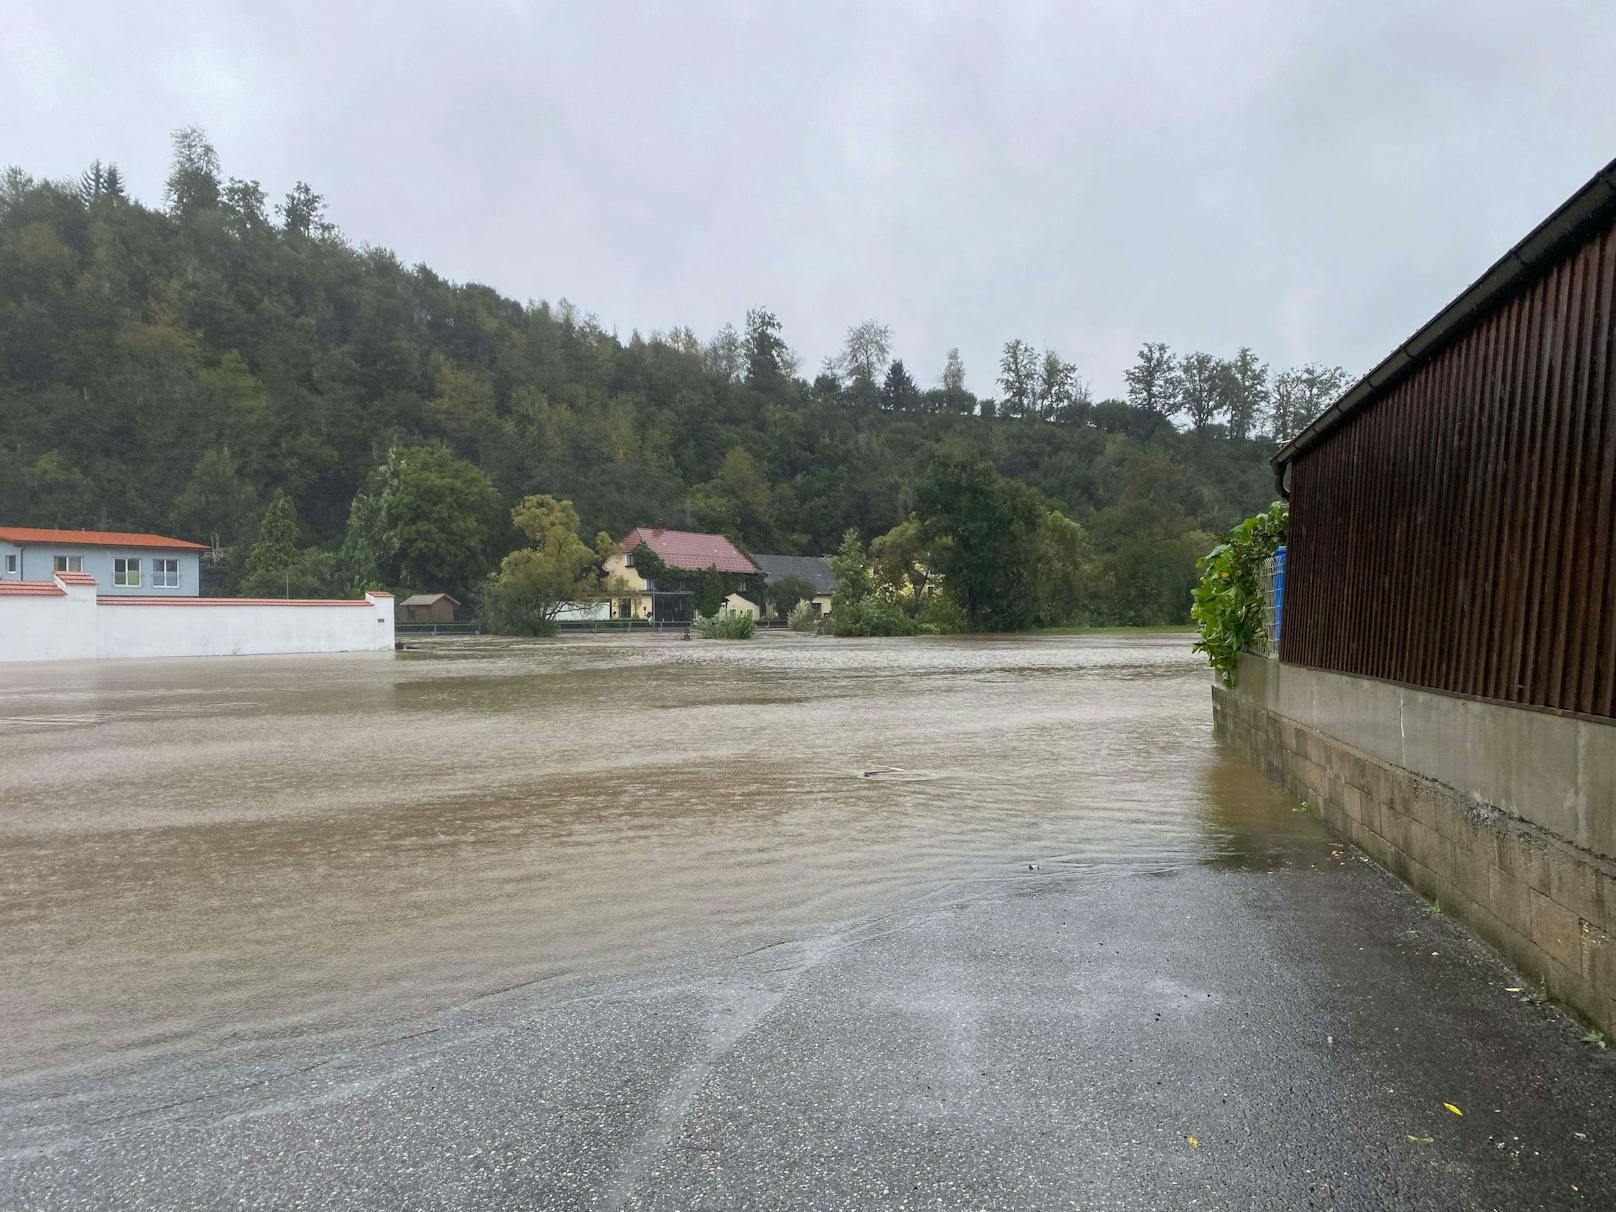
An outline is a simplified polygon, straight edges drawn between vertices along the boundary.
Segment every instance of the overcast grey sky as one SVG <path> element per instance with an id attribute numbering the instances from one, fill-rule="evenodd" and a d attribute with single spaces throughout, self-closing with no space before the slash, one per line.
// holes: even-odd
<path id="1" fill-rule="evenodd" d="M 1061 350 L 1103 396 L 1122 392 L 1122 372 L 1144 339 L 1227 354 L 1247 342 L 1277 366 L 1316 358 L 1362 373 L 1616 153 L 1616 5 L 1543 3 L 820 4 L 390 3 L 372 5 L 0 0 L 0 160 L 46 176 L 75 176 L 93 157 L 116 160 L 143 202 L 160 204 L 171 129 L 194 122 L 207 129 L 229 175 L 257 178 L 276 198 L 301 177 L 327 196 L 332 217 L 350 237 L 524 299 L 569 297 L 623 334 L 688 323 L 704 337 L 759 303 L 774 308 L 810 374 L 850 323 L 872 316 L 893 325 L 897 351 L 923 385 L 934 383 L 949 345 L 961 347 L 973 388 L 992 393 L 999 345 L 1014 335 Z"/>

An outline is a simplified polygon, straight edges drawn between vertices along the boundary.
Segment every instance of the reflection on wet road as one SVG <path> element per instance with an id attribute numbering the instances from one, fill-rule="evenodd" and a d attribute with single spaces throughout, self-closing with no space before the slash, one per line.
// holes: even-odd
<path id="1" fill-rule="evenodd" d="M 1091 879 L 1210 863 L 1261 867 L 1319 861 L 1325 838 L 1253 769 L 1217 751 L 1211 736 L 1206 672 L 1183 635 L 829 642 L 773 635 L 748 644 L 583 638 L 558 642 L 458 641 L 396 655 L 17 666 L 0 691 L 0 1079 L 0 1104 L 38 1129 L 113 1113 L 115 1088 L 167 1071 L 204 1086 L 212 1064 L 240 1069 L 291 1045 L 317 1056 L 446 1009 L 515 990 L 563 993 L 593 981 L 633 979 L 850 927 L 1016 879 Z"/>

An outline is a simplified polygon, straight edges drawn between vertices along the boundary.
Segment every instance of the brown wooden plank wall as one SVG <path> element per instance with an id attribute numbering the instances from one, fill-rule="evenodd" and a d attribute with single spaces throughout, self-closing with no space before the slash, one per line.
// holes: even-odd
<path id="1" fill-rule="evenodd" d="M 1291 472 L 1292 535 L 1288 559 L 1281 655 L 1286 661 L 1512 702 L 1616 717 L 1616 285 L 1616 229 L 1607 223 L 1426 362 L 1293 461 Z"/>

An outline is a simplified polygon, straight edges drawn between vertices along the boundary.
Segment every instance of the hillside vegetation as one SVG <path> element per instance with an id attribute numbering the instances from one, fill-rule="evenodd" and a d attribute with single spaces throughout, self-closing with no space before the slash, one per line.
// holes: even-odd
<path id="1" fill-rule="evenodd" d="M 622 337 L 566 301 L 521 303 L 475 283 L 455 284 L 386 250 L 354 243 L 325 222 L 323 199 L 301 183 L 274 207 L 256 181 L 225 178 L 204 136 L 182 130 L 161 209 L 128 198 L 116 170 L 93 165 L 80 182 L 37 181 L 13 168 L 0 180 L 0 520 L 15 524 L 157 530 L 216 544 L 224 587 L 237 590 L 281 560 L 301 560 L 299 584 L 327 591 L 368 580 L 414 588 L 466 590 L 522 542 L 509 517 L 517 503 L 538 493 L 574 503 L 584 540 L 647 523 L 725 531 L 750 550 L 818 554 L 836 551 L 850 528 L 868 542 L 914 514 L 938 453 L 983 460 L 1082 528 L 1091 557 L 1080 622 L 1159 623 L 1186 619 L 1196 555 L 1273 496 L 1266 456 L 1340 378 L 1313 366 L 1273 378 L 1247 349 L 1228 361 L 1146 345 L 1129 380 L 1129 399 L 1094 402 L 1071 364 L 1014 339 L 1006 345 L 993 399 L 970 394 L 956 354 L 927 389 L 891 353 L 891 331 L 872 320 L 851 326 L 846 348 L 818 374 L 803 374 L 774 315 L 764 306 L 704 341 L 688 329 Z"/>

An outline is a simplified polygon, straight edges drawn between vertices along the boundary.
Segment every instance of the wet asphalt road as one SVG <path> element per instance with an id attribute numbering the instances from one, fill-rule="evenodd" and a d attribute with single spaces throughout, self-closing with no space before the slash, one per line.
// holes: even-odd
<path id="1" fill-rule="evenodd" d="M 1352 851 L 1270 871 L 1195 867 L 1162 874 L 1037 872 L 929 909 L 813 939 L 791 939 L 697 971 L 561 996 L 527 988 L 307 1066 L 243 1070 L 231 1087 L 169 1106 L 154 1088 L 146 1111 L 86 1125 L 79 1139 L 0 1157 L 0 1205 L 9 1208 L 1427 1208 L 1431 1209 L 1616 1207 L 1616 1062 L 1556 1011 L 1505 990 L 1522 983 L 1449 923 Z"/>

